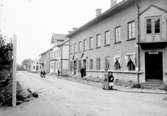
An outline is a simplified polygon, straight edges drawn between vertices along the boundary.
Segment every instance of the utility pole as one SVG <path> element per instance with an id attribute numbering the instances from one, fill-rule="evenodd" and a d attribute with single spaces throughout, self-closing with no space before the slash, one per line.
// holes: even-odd
<path id="1" fill-rule="evenodd" d="M 16 106 L 16 88 L 17 84 L 16 79 L 16 42 L 17 44 L 16 39 L 16 35 L 14 35 L 13 38 L 12 42 L 13 46 L 13 65 L 12 70 L 13 68 L 12 73 L 12 106 Z"/>

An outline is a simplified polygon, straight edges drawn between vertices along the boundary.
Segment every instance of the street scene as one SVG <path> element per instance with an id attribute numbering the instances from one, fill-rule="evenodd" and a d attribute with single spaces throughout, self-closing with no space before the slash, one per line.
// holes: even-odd
<path id="1" fill-rule="evenodd" d="M 92 116 L 167 116 L 167 0 L 79 0 L 25 0 L 17 0 L 13 1 L 7 0 L 0 0 L 0 116 Z"/>
<path id="2" fill-rule="evenodd" d="M 130 92 L 115 90 L 103 90 L 102 88 L 90 85 L 84 84 L 86 83 L 77 82 L 70 80 L 64 79 L 61 77 L 56 77 L 52 75 L 46 76 L 46 79 L 40 78 L 39 74 L 34 74 L 26 72 L 17 72 L 18 79 L 20 83 L 24 84 L 24 87 L 29 88 L 33 91 L 40 91 L 38 99 L 34 99 L 29 102 L 20 105 L 14 108 L 4 108 L 0 109 L 1 115 L 4 116 L 43 116 L 110 116 L 108 115 L 120 116 L 166 116 L 167 112 L 166 108 L 167 104 L 162 100 L 167 94 L 161 94 L 157 92 L 155 93 L 138 93 Z"/>

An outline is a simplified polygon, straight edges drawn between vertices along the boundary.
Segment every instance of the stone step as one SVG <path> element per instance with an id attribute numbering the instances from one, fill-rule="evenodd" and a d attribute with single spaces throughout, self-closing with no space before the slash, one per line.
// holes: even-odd
<path id="1" fill-rule="evenodd" d="M 143 88 L 150 89 L 162 89 L 163 87 L 163 83 L 152 83 L 148 82 L 150 83 L 143 83 L 142 86 Z"/>

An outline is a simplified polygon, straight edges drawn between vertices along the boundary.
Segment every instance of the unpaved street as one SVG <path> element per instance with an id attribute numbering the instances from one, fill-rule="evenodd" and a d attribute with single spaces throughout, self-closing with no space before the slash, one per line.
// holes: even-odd
<path id="1" fill-rule="evenodd" d="M 13 108 L 9 107 L 10 108 L 0 108 L 0 116 L 167 116 L 167 104 L 161 99 L 167 95 L 161 94 L 157 94 L 135 93 L 115 91 L 107 91 L 100 88 L 80 83 L 54 77 L 55 76 L 50 76 L 46 78 L 40 78 L 38 73 L 18 72 L 17 75 L 18 80 L 23 84 L 25 88 L 29 88 L 33 91 L 40 90 L 39 98 L 35 99 L 31 101 L 20 105 Z"/>

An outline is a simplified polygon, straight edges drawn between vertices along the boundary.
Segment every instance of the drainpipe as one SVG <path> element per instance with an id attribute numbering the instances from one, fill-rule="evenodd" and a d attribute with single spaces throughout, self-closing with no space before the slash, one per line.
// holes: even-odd
<path id="1" fill-rule="evenodd" d="M 70 64 L 70 57 L 71 53 L 70 55 L 71 51 L 70 48 L 71 50 L 70 42 L 70 38 L 68 38 L 69 40 L 68 45 L 69 43 L 68 47 L 69 51 L 68 58 L 68 63 L 69 61 L 68 66 L 68 72 L 72 73 L 69 71 L 73 70 L 69 68 L 73 68 L 70 66 L 73 64 Z"/>
<path id="2" fill-rule="evenodd" d="M 62 73 L 63 65 L 62 61 L 63 59 L 62 55 L 63 53 L 63 44 L 60 48 L 61 53 L 60 51 L 61 55 L 61 77 L 63 73 L 63 71 Z"/>
<path id="3" fill-rule="evenodd" d="M 140 73 L 139 75 L 140 71 L 140 48 L 139 44 L 140 40 L 140 8 L 139 4 L 140 0 L 136 0 L 137 12 L 137 29 L 138 27 L 137 31 L 138 29 L 137 40 L 138 46 L 137 44 L 138 54 L 137 53 L 138 61 L 138 66 L 137 79 L 137 84 L 140 85 Z"/>

